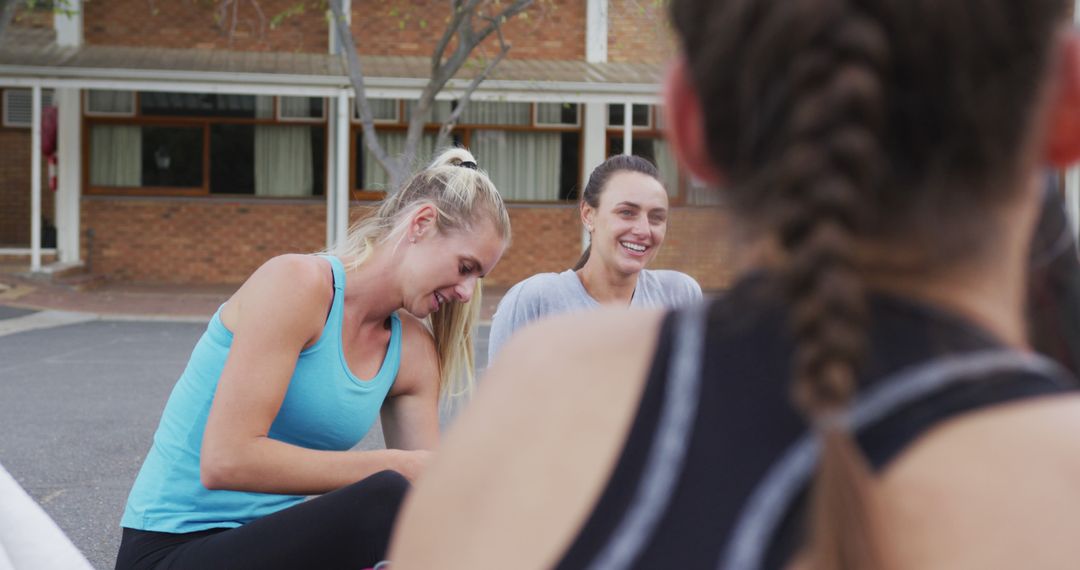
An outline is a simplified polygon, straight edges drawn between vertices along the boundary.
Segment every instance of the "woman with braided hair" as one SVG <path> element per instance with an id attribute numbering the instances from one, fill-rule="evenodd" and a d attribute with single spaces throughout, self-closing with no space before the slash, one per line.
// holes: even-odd
<path id="1" fill-rule="evenodd" d="M 116 569 L 361 569 L 382 561 L 395 517 L 409 483 L 422 473 L 439 436 L 438 403 L 440 395 L 470 390 L 473 372 L 472 334 L 479 307 L 479 281 L 499 260 L 510 239 L 509 219 L 500 195 L 468 150 L 448 148 L 380 204 L 332 250 L 319 255 L 281 255 L 266 262 L 216 311 L 168 400 L 150 450 L 132 488 L 122 519 L 123 534 Z M 352 449 L 380 417 L 387 449 Z"/>
<path id="2" fill-rule="evenodd" d="M 725 296 L 696 309 L 664 313 L 600 312 L 551 320 L 515 337 L 488 371 L 484 390 L 458 422 L 424 480 L 407 502 L 390 552 L 396 568 L 688 568 L 761 569 L 1075 568 L 1080 556 L 1080 402 L 1067 371 L 1029 349 L 1026 290 L 1030 246 L 1042 199 L 1044 166 L 1062 167 L 1080 156 L 1080 39 L 1068 26 L 1068 0 L 671 0 L 682 53 L 665 83 L 669 136 L 682 166 L 724 190 L 740 240 L 739 280 Z"/>

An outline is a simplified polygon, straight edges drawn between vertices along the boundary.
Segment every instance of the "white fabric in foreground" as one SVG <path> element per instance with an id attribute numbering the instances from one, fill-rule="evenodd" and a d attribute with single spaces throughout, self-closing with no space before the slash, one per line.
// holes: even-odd
<path id="1" fill-rule="evenodd" d="M 47 514 L 19 485 L 9 473 L 0 465 L 0 544 L 0 570 L 92 570 L 91 565 Z"/>

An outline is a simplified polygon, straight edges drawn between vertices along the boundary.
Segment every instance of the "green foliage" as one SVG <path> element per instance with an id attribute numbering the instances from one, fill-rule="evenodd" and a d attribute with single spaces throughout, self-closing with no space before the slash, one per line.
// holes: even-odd
<path id="1" fill-rule="evenodd" d="M 277 29 L 284 22 L 288 19 L 294 17 L 304 14 L 308 8 L 308 4 L 301 2 L 297 2 L 271 17 L 269 24 L 271 30 Z M 312 2 L 310 7 L 317 9 L 319 8 L 318 2 Z"/>
<path id="2" fill-rule="evenodd" d="M 72 16 L 78 13 L 70 0 L 14 0 L 16 4 L 21 3 L 26 11 L 50 10 L 55 14 L 66 16 Z M 21 13 L 15 20 L 20 20 L 23 16 Z"/>

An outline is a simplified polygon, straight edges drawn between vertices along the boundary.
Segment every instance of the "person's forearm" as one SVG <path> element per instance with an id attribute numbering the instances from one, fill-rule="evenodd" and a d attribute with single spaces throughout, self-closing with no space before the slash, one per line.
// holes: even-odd
<path id="1" fill-rule="evenodd" d="M 414 469 L 410 451 L 394 450 L 350 451 L 325 451 L 308 449 L 263 437 L 243 445 L 237 445 L 218 453 L 204 453 L 200 467 L 202 482 L 207 488 L 254 492 L 309 495 L 325 493 L 353 483 L 380 471 L 387 470 L 399 471 L 411 478 L 409 471 Z"/>

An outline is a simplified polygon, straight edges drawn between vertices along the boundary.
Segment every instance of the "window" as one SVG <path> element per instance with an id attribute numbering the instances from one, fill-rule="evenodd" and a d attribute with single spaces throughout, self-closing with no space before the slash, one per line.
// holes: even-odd
<path id="1" fill-rule="evenodd" d="M 131 91 L 101 90 L 88 90 L 85 99 L 85 111 L 87 115 L 104 116 L 133 116 L 135 112 L 135 93 Z"/>
<path id="2" fill-rule="evenodd" d="M 219 194 L 298 198 L 323 194 L 326 178 L 325 98 L 146 92 L 87 91 L 85 106 L 89 137 L 87 167 L 90 193 L 137 193 L 197 195 Z"/>
<path id="3" fill-rule="evenodd" d="M 8 89 L 3 91 L 3 127 L 18 127 L 27 128 L 31 127 L 32 117 L 32 89 Z M 52 105 L 53 91 L 48 89 L 42 89 L 42 108 Z"/>
<path id="4" fill-rule="evenodd" d="M 534 124 L 537 126 L 576 126 L 580 125 L 579 104 L 561 103 L 537 103 L 535 106 L 535 119 Z"/>
<path id="5" fill-rule="evenodd" d="M 632 109 L 631 125 L 633 129 L 643 128 L 647 129 L 652 126 L 651 115 L 651 106 L 642 104 L 633 104 Z M 608 128 L 623 128 L 625 119 L 625 104 L 608 104 Z"/>
<path id="6" fill-rule="evenodd" d="M 373 99 L 369 98 L 368 103 L 372 111 L 373 119 L 376 124 L 385 123 L 399 123 L 401 119 L 400 106 L 400 100 L 394 99 Z M 353 108 L 353 122 L 360 122 L 360 118 L 359 109 L 355 103 L 355 101 L 351 101 Z"/>
<path id="7" fill-rule="evenodd" d="M 470 101 L 458 119 L 458 123 L 462 125 L 508 125 L 527 126 L 532 124 L 532 106 L 528 103 L 508 103 L 493 101 Z"/>
<path id="8" fill-rule="evenodd" d="M 143 126 L 142 130 L 141 145 L 142 185 L 154 187 L 202 187 L 203 155 L 203 130 L 199 127 Z"/>
<path id="9" fill-rule="evenodd" d="M 321 121 L 326 118 L 325 109 L 325 99 L 321 98 L 307 97 L 295 97 L 286 96 L 278 98 L 278 120 L 305 121 L 313 120 Z"/>
<path id="10" fill-rule="evenodd" d="M 140 92 L 139 97 L 140 115 L 145 116 L 186 117 L 206 117 L 259 118 L 272 117 L 272 97 L 266 96 L 233 95 L 227 94 L 151 92 Z"/>
<path id="11" fill-rule="evenodd" d="M 452 111 L 452 101 L 435 101 L 426 116 L 426 123 L 430 124 L 435 123 L 439 124 L 448 119 Z M 406 121 L 410 120 L 415 111 L 417 103 L 411 100 L 406 106 Z"/>
<path id="12" fill-rule="evenodd" d="M 504 198 L 509 201 L 531 201 L 550 202 L 576 198 L 580 165 L 581 128 L 579 106 L 575 104 L 490 101 L 470 101 L 461 114 L 453 132 L 451 144 L 466 146 L 476 156 L 480 167 L 486 171 Z M 362 129 L 357 127 L 354 140 L 357 145 L 354 188 L 374 192 L 385 191 L 386 179 L 384 172 L 363 145 Z M 416 165 L 426 164 L 434 153 L 435 138 L 441 122 L 453 112 L 456 102 L 437 100 L 431 111 Z M 405 130 L 399 129 L 376 129 L 380 142 L 391 156 L 399 154 L 404 146 Z M 406 105 L 407 115 L 414 112 L 415 102 Z"/>

